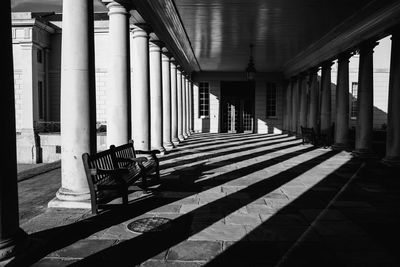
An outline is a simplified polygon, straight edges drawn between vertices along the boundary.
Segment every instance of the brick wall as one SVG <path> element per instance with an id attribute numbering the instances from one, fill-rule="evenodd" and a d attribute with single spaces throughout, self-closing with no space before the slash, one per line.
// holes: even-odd
<path id="1" fill-rule="evenodd" d="M 22 105 L 23 93 L 23 71 L 21 70 L 14 69 L 14 83 L 15 103 L 15 111 L 16 127 L 16 131 L 19 132 L 22 127 L 22 117 L 23 109 Z"/>
<path id="2" fill-rule="evenodd" d="M 107 92 L 106 93 L 107 87 L 107 81 L 108 77 L 106 69 L 98 69 L 100 68 L 96 69 L 96 118 L 97 122 L 106 123 L 107 117 L 107 109 L 106 111 L 107 100 L 106 96 Z"/>

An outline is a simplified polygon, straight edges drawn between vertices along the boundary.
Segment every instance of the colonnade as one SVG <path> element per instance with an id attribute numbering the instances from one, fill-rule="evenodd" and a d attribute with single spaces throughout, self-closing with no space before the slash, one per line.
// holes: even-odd
<path id="1" fill-rule="evenodd" d="M 192 85 L 189 73 L 182 68 L 161 40 L 150 39 L 151 25 L 143 23 L 129 26 L 130 6 L 107 0 L 107 7 L 109 11 L 109 79 L 107 95 L 107 143 L 117 145 L 127 143 L 130 138 L 134 140 L 136 149 L 143 150 L 157 149 L 162 153 L 173 148 L 193 133 L 193 116 L 191 111 L 192 99 Z M 55 205 L 66 207 L 84 207 L 89 205 L 90 196 L 81 157 L 84 152 L 96 153 L 96 104 L 93 2 L 63 0 L 63 9 L 61 83 L 61 145 L 62 151 L 61 186 L 56 195 Z M 0 92 L 2 122 L 7 124 L 1 134 L 6 153 L 2 153 L 0 164 L 6 176 L 0 179 L 0 218 L 7 218 L 0 220 L 0 260 L 10 257 L 25 244 L 26 235 L 19 227 L 16 158 L 16 145 L 12 47 L 11 34 L 11 16 L 10 1 L 6 1 L 1 11 L 1 49 L 6 52 L 3 64 L 5 71 L 1 72 L 3 88 Z"/>
<path id="2" fill-rule="evenodd" d="M 340 150 L 349 150 L 349 60 L 353 51 L 345 51 L 337 55 L 338 65 L 335 108 L 331 103 L 331 67 L 334 59 L 323 62 L 318 66 L 291 78 L 286 89 L 285 116 L 284 126 L 289 134 L 300 135 L 300 126 L 312 128 L 319 134 L 328 136 L 333 135 L 333 149 Z M 359 67 L 356 128 L 355 139 L 355 146 L 352 152 L 354 156 L 362 158 L 376 157 L 372 148 L 373 140 L 373 51 L 378 42 L 374 40 L 368 40 L 359 44 L 355 49 L 359 51 Z M 400 166 L 400 115 L 400 73 L 400 27 L 391 29 L 392 41 L 389 87 L 386 154 L 382 161 L 389 165 Z M 318 72 L 321 68 L 320 86 L 318 88 Z M 332 117 L 333 112 L 336 116 L 333 124 Z"/>
<path id="3" fill-rule="evenodd" d="M 192 118 L 189 107 L 192 94 L 190 76 L 174 59 L 164 43 L 156 38 L 149 38 L 153 27 L 145 23 L 129 25 L 130 7 L 113 1 L 107 4 L 109 11 L 110 60 L 109 85 L 107 95 L 107 144 L 121 145 L 133 138 L 136 150 L 150 150 L 155 149 L 163 153 L 191 135 Z M 88 16 L 93 13 L 91 4 L 79 4 L 74 3 L 69 7 L 70 1 L 64 1 L 63 17 L 67 19 L 73 15 L 74 21 L 66 23 L 63 32 L 62 73 L 61 100 L 63 107 L 61 111 L 62 143 L 62 185 L 57 194 L 58 200 L 67 201 L 61 205 L 72 206 L 79 206 L 80 201 L 90 198 L 81 160 L 82 153 L 89 151 L 93 153 L 96 147 L 95 110 L 94 96 L 95 88 L 94 79 L 93 20 Z M 66 64 L 71 61 L 75 64 L 72 68 L 75 72 L 69 71 L 70 67 Z M 83 20 L 76 20 L 77 8 Z M 91 24 L 86 29 L 84 24 Z M 132 29 L 130 38 L 130 25 Z"/>

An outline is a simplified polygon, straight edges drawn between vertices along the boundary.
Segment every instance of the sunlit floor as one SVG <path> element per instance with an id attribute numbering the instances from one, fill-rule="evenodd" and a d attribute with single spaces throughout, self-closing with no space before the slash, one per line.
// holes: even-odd
<path id="1" fill-rule="evenodd" d="M 154 184 L 148 192 L 132 189 L 129 207 L 122 207 L 93 216 L 86 210 L 49 209 L 23 223 L 22 228 L 31 234 L 33 242 L 24 257 L 16 259 L 16 264 L 23 261 L 48 266 L 80 265 L 135 266 L 348 266 L 397 266 L 399 261 L 394 243 L 400 235 L 398 231 L 400 207 L 399 183 L 391 176 L 393 172 L 380 169 L 380 165 L 368 165 L 351 158 L 351 154 L 303 145 L 292 136 L 274 134 L 195 134 L 170 153 L 161 158 L 161 184 Z M 166 225 L 162 225 L 153 232 L 139 233 L 128 230 L 127 225 L 135 220 L 152 217 L 169 219 Z M 376 184 L 374 179 L 385 182 Z"/>

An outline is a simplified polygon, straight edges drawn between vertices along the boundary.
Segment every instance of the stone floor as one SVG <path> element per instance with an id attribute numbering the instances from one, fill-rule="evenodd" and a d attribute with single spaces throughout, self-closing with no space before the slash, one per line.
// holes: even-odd
<path id="1" fill-rule="evenodd" d="M 161 158 L 162 178 L 160 184 L 153 184 L 148 192 L 144 192 L 137 187 L 132 187 L 129 206 L 112 209 L 94 216 L 87 210 L 45 209 L 45 203 L 52 198 L 59 186 L 60 173 L 57 169 L 19 183 L 21 227 L 29 234 L 31 242 L 23 256 L 17 258 L 9 265 L 65 266 L 247 266 L 400 266 L 398 249 L 400 213 L 400 184 L 396 171 L 387 168 L 374 161 L 362 162 L 352 158 L 348 152 L 337 152 L 308 145 L 301 145 L 300 141 L 286 135 L 238 134 L 195 134 L 170 153 Z M 129 231 L 126 226 L 137 219 L 154 217 L 169 218 L 169 227 L 161 231 L 138 233 Z"/>

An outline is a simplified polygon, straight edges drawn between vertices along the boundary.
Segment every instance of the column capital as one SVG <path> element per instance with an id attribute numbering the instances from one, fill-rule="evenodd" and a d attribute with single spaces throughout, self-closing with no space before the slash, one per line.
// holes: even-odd
<path id="1" fill-rule="evenodd" d="M 152 30 L 150 25 L 149 25 L 145 23 L 138 23 L 133 25 L 132 34 L 133 32 L 133 38 L 140 37 L 142 37 L 149 38 L 149 35 Z"/>
<path id="2" fill-rule="evenodd" d="M 120 14 L 130 16 L 129 10 L 133 9 L 132 8 L 131 4 L 127 2 L 126 3 L 122 2 L 110 1 L 103 1 L 104 5 L 105 4 L 109 11 L 108 14 L 109 16 L 117 14 Z"/>
<path id="3" fill-rule="evenodd" d="M 172 55 L 165 46 L 164 46 L 161 51 L 162 53 L 162 61 L 170 61 L 172 59 Z"/>
<path id="4" fill-rule="evenodd" d="M 135 8 L 134 7 L 130 0 L 119 0 L 118 2 L 113 0 L 103 0 L 101 1 L 110 11 L 110 8 L 117 7 L 121 7 L 125 8 L 127 12 Z"/>
<path id="5" fill-rule="evenodd" d="M 317 75 L 318 72 L 320 68 L 318 67 L 313 67 L 309 69 L 308 72 L 309 75 Z"/>
<path id="6" fill-rule="evenodd" d="M 337 58 L 338 59 L 338 63 L 345 62 L 349 62 L 350 58 L 353 54 L 353 52 L 347 51 L 340 53 Z"/>
<path id="7" fill-rule="evenodd" d="M 150 45 L 154 45 L 157 46 L 161 49 L 165 46 L 164 42 L 160 40 L 156 39 L 154 39 L 150 38 Z"/>
<path id="8" fill-rule="evenodd" d="M 329 60 L 327 61 L 326 61 L 322 63 L 321 64 L 321 69 L 331 69 L 331 67 L 334 63 L 330 60 Z"/>
<path id="9" fill-rule="evenodd" d="M 400 24 L 398 24 L 394 26 L 388 30 L 388 33 L 392 35 L 391 38 L 391 40 L 396 40 L 400 39 Z"/>
<path id="10" fill-rule="evenodd" d="M 158 40 L 153 40 L 149 42 L 149 52 L 157 52 L 161 53 L 161 49 L 163 45 L 163 42 Z"/>
<path id="11" fill-rule="evenodd" d="M 360 54 L 367 53 L 373 53 L 374 51 L 373 52 L 374 47 L 378 45 L 380 43 L 374 40 L 368 40 L 363 42 L 358 45 L 358 50 Z"/>

